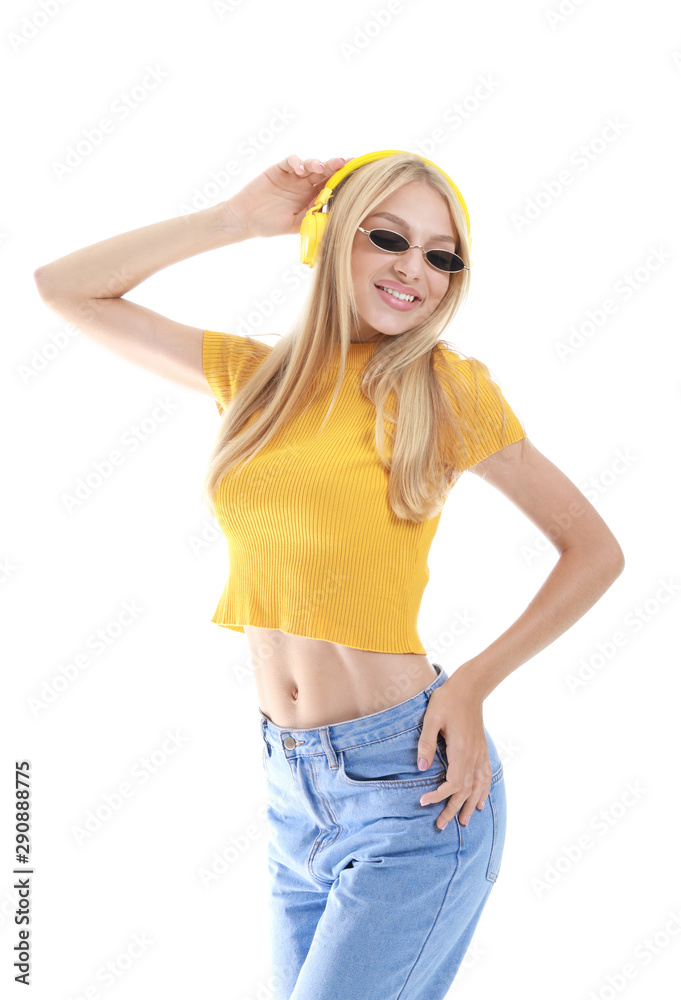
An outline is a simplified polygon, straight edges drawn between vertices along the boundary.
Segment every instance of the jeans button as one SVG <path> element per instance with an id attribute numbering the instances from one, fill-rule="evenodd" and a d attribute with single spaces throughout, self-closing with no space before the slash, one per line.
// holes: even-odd
<path id="1" fill-rule="evenodd" d="M 297 741 L 291 736 L 286 736 L 283 741 L 283 744 L 286 749 L 293 749 L 297 745 Z"/>

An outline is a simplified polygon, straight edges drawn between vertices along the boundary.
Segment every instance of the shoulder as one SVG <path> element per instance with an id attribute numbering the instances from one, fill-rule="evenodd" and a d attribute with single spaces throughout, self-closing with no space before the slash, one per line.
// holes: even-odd
<path id="1" fill-rule="evenodd" d="M 464 357 L 441 343 L 437 344 L 433 357 L 434 365 L 465 441 L 468 468 L 474 465 L 510 444 L 520 441 L 525 435 L 525 429 L 522 422 L 506 398 L 500 386 L 492 376 L 487 365 L 479 359 Z"/>
<path id="2" fill-rule="evenodd" d="M 460 365 L 464 360 L 462 356 L 449 348 L 445 342 L 439 341 L 435 346 L 432 353 L 435 367 L 441 370 L 446 369 L 453 369 Z"/>
<path id="3" fill-rule="evenodd" d="M 222 412 L 223 408 L 270 354 L 272 348 L 251 337 L 209 330 L 204 330 L 202 348 L 202 362 L 204 374 L 219 404 L 218 409 Z"/>
<path id="4" fill-rule="evenodd" d="M 204 330 L 203 339 L 204 357 L 213 356 L 217 359 L 229 359 L 235 361 L 255 361 L 260 362 L 268 356 L 272 348 L 251 337 L 240 335 L 209 330 Z"/>
<path id="5" fill-rule="evenodd" d="M 461 393 L 465 398 L 470 395 L 479 401 L 481 394 L 486 397 L 495 384 L 488 366 L 480 359 L 464 356 L 451 349 L 444 342 L 439 342 L 433 352 L 433 366 L 444 387 L 448 391 L 448 395 L 456 394 L 456 402 L 460 401 Z"/>

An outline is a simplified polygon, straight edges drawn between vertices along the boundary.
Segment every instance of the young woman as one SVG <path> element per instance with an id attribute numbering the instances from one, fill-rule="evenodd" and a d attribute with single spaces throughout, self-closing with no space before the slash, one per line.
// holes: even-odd
<path id="1" fill-rule="evenodd" d="M 483 720 L 483 701 L 504 678 L 562 634 L 596 602 L 623 570 L 623 553 L 609 529 L 575 485 L 532 445 L 484 363 L 451 351 L 440 339 L 468 292 L 470 271 L 468 214 L 459 191 L 441 170 L 416 154 L 388 151 L 335 177 L 346 161 L 286 157 L 216 207 L 128 232 L 70 254 L 35 271 L 37 285 L 45 304 L 104 345 L 158 374 L 213 396 L 222 418 L 206 478 L 205 495 L 229 542 L 229 579 L 212 620 L 246 635 L 255 672 L 268 794 L 271 956 L 277 1000 L 436 1000 L 445 996 L 463 959 L 500 867 L 507 821 L 502 762 Z M 415 626 L 427 578 L 427 556 L 446 496 L 465 469 L 473 472 L 505 494 L 554 543 L 561 556 L 527 609 L 497 640 L 450 675 L 429 661 Z M 306 307 L 294 331 L 271 347 L 247 337 L 184 326 L 122 297 L 149 275 L 187 257 L 249 238 L 296 233 L 327 182 L 332 188 Z"/>

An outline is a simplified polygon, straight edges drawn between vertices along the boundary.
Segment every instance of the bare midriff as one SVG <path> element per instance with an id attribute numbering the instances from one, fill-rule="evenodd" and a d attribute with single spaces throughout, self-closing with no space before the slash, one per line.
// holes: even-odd
<path id="1" fill-rule="evenodd" d="M 326 641 L 288 634 L 279 630 L 244 626 L 256 682 L 260 710 L 276 725 L 282 728 L 309 729 L 354 719 L 388 709 L 416 695 L 437 678 L 437 672 L 426 655 L 413 653 L 399 654 L 363 650 Z"/>

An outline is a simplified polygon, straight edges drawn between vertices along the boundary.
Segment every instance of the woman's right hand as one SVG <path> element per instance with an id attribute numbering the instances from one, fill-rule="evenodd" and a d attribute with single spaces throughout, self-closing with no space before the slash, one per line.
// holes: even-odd
<path id="1" fill-rule="evenodd" d="M 324 162 L 313 158 L 303 161 L 293 154 L 278 163 L 266 169 L 225 202 L 225 206 L 249 235 L 264 237 L 299 233 L 302 221 L 307 211 L 314 203 L 324 183 L 349 160 L 337 156 Z M 298 169 L 302 163 L 303 170 Z"/>

